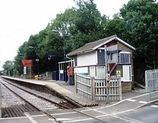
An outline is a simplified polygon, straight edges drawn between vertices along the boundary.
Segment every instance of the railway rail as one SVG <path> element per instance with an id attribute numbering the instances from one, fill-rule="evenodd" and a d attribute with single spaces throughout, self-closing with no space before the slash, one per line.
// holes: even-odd
<path id="1" fill-rule="evenodd" d="M 2 84 L 11 91 L 24 100 L 26 100 L 24 101 L 36 110 L 36 111 L 40 111 L 41 112 L 49 117 L 54 120 L 54 122 L 58 123 L 62 123 L 53 116 L 49 113 L 48 113 L 49 111 L 47 110 L 51 109 L 50 107 L 46 108 L 40 107 L 27 100 L 24 97 L 23 99 L 23 95 L 17 94 L 20 92 L 16 93 L 14 90 L 20 89 L 18 90 L 24 91 L 30 94 L 34 95 L 34 96 L 44 100 L 47 102 L 54 104 L 54 107 L 55 105 L 57 110 L 57 108 L 60 109 L 58 108 L 63 109 L 70 109 L 80 114 L 84 115 L 88 117 L 96 120 L 97 121 L 104 123 L 106 123 L 105 121 L 101 120 L 94 116 L 89 115 L 78 110 L 73 107 L 69 106 L 71 105 L 66 105 L 66 103 L 57 103 L 48 98 L 46 98 L 38 94 L 33 93 L 33 92 L 23 88 L 24 87 L 20 87 L 14 83 L 12 83 L 4 79 L 3 79 L 3 80 Z M 7 86 L 11 86 L 13 87 L 12 89 Z M 4 80 L 5 80 L 5 82 L 8 82 L 4 84 Z M 18 89 L 15 89 L 16 88 Z"/>

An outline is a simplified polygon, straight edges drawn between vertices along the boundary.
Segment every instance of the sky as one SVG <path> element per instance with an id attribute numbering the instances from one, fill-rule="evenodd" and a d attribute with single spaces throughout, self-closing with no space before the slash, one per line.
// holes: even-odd
<path id="1" fill-rule="evenodd" d="M 0 70 L 2 70 L 2 67 L 6 60 L 14 60 L 14 58 L 17 54 L 18 49 L 23 43 L 29 39 L 30 35 L 32 35 L 36 34 L 45 28 L 50 21 L 56 18 L 56 14 L 63 13 L 65 9 L 70 8 L 75 5 L 74 1 L 72 0 L 0 0 Z M 118 13 L 120 8 L 130 0 L 94 0 L 94 2 L 97 6 L 98 10 L 103 14 L 108 15 L 106 16 L 112 17 L 113 14 Z"/>

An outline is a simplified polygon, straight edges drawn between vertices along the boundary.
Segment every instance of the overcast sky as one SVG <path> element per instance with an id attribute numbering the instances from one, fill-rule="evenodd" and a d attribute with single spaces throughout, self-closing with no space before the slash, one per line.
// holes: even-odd
<path id="1" fill-rule="evenodd" d="M 74 0 L 0 0 L 0 69 L 1 71 L 3 65 L 6 60 L 14 60 L 14 58 L 17 54 L 17 51 L 19 47 L 24 43 L 22 42 L 28 41 L 28 40 L 31 34 L 32 35 L 37 34 L 40 30 L 44 29 L 47 25 L 52 19 L 55 19 L 57 13 L 58 14 L 64 12 L 65 9 L 70 8 L 75 5 L 73 1 Z M 130 0 L 94 0 L 94 1 L 97 5 L 98 10 L 103 14 L 108 15 L 106 16 L 111 16 L 119 11 L 120 8 Z"/>

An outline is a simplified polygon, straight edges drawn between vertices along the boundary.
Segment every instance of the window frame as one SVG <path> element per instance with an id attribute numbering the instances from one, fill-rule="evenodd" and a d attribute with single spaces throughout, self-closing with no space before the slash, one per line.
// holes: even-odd
<path id="1" fill-rule="evenodd" d="M 131 64 L 131 53 L 126 51 L 122 51 L 120 52 L 119 53 L 119 62 L 117 63 L 127 65 Z"/>

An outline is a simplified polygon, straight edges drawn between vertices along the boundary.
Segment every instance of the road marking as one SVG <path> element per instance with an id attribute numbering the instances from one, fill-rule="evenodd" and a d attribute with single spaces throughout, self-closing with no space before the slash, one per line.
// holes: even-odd
<path id="1" fill-rule="evenodd" d="M 57 118 L 56 120 L 59 121 L 63 121 L 72 120 L 69 118 Z M 55 123 L 55 120 L 54 119 L 50 119 L 52 118 L 48 119 L 49 120 L 54 122 Z"/>
<path id="2" fill-rule="evenodd" d="M 139 103 L 143 104 L 147 104 L 149 102 L 143 101 L 139 101 Z"/>
<path id="3" fill-rule="evenodd" d="M 54 115 L 61 115 L 70 114 L 74 114 L 78 112 L 73 111 L 75 112 L 69 112 L 57 113 L 51 113 Z"/>
<path id="4" fill-rule="evenodd" d="M 93 111 L 95 111 L 104 115 L 107 115 L 107 113 L 102 111 L 96 110 L 98 109 L 93 109 Z M 100 116 L 100 115 L 99 114 L 99 116 Z"/>
<path id="5" fill-rule="evenodd" d="M 115 116 L 111 116 L 117 118 L 124 121 L 131 123 L 147 123 L 136 119 L 124 116 L 120 116 L 114 115 Z"/>
<path id="6" fill-rule="evenodd" d="M 29 120 L 33 123 L 39 123 L 35 121 L 28 113 L 24 113 Z"/>
<path id="7" fill-rule="evenodd" d="M 70 121 L 65 121 L 65 123 L 68 123 L 79 122 L 90 120 L 92 120 L 92 118 L 83 118 L 79 119 L 75 119 Z"/>
<path id="8" fill-rule="evenodd" d="M 136 100 L 130 99 L 126 99 L 127 101 L 136 102 Z"/>
<path id="9" fill-rule="evenodd" d="M 151 105 L 151 107 L 158 108 L 158 105 Z"/>

